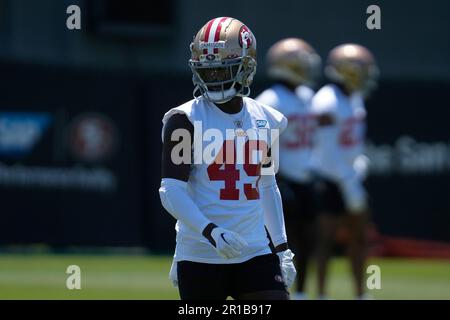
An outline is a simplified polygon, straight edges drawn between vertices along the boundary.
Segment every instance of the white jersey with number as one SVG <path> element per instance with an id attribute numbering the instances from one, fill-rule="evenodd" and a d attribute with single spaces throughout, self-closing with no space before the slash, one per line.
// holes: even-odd
<path id="1" fill-rule="evenodd" d="M 329 84 L 320 89 L 313 98 L 312 103 L 313 112 L 318 116 L 327 114 L 331 116 L 334 122 L 328 129 L 334 130 L 333 140 L 328 142 L 328 148 L 321 145 L 316 145 L 313 152 L 313 161 L 315 170 L 324 175 L 335 180 L 346 179 L 361 176 L 362 174 L 356 170 L 355 161 L 364 151 L 364 143 L 366 127 L 365 121 L 366 117 L 366 111 L 363 99 L 361 95 L 356 93 L 349 97 L 343 94 L 341 90 L 335 85 Z"/>
<path id="2" fill-rule="evenodd" d="M 263 159 L 263 149 L 272 145 L 277 135 L 271 135 L 268 129 L 277 129 L 280 133 L 287 125 L 287 120 L 282 114 L 270 107 L 257 102 L 249 98 L 243 98 L 244 106 L 239 114 L 229 114 L 222 111 L 215 105 L 200 97 L 168 111 L 163 118 L 163 125 L 175 113 L 185 114 L 194 127 L 193 150 L 193 163 L 187 185 L 189 194 L 200 210 L 210 221 L 223 228 L 239 233 L 249 244 L 240 257 L 232 259 L 225 259 L 219 256 L 208 240 L 181 221 L 177 221 L 176 227 L 177 235 L 176 241 L 175 260 L 179 261 L 184 260 L 208 263 L 239 263 L 260 255 L 270 253 L 269 243 L 264 224 L 264 213 L 258 190 L 258 181 L 260 177 L 261 162 L 268 159 Z M 224 138 L 218 139 L 218 135 Z"/>
<path id="3" fill-rule="evenodd" d="M 313 90 L 305 86 L 301 86 L 297 88 L 296 93 L 291 92 L 285 87 L 281 85 L 276 85 L 266 90 L 257 97 L 256 100 L 275 108 L 283 114 L 288 120 L 288 125 L 284 133 L 280 138 L 280 166 L 279 171 L 282 176 L 299 183 L 309 182 L 310 177 L 312 143 L 313 133 L 316 126 L 315 119 L 311 109 L 311 101 L 314 94 Z"/>

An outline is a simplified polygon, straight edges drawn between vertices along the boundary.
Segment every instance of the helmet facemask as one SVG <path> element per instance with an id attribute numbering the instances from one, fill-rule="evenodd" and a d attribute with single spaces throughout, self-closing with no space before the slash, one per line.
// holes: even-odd
<path id="1" fill-rule="evenodd" d="M 325 70 L 325 72 L 329 79 L 342 84 L 351 92 L 360 91 L 364 93 L 371 91 L 376 87 L 376 83 L 378 76 L 378 68 L 374 65 L 363 65 L 359 63 L 355 62 L 345 62 L 345 63 L 334 65 L 328 65 Z"/>
<path id="2" fill-rule="evenodd" d="M 250 85 L 256 70 L 256 61 L 249 56 L 230 59 L 226 59 L 216 62 L 189 60 L 189 64 L 193 74 L 193 82 L 195 86 L 193 94 L 196 99 L 202 95 L 210 102 L 222 104 L 227 102 L 236 96 L 249 96 L 250 92 Z"/>
<path id="3" fill-rule="evenodd" d="M 298 57 L 286 58 L 282 61 L 269 61 L 268 76 L 275 80 L 283 80 L 295 86 L 303 85 L 314 86 L 320 75 L 320 71 L 321 61 L 320 57 L 316 54 L 302 52 L 298 52 Z"/>

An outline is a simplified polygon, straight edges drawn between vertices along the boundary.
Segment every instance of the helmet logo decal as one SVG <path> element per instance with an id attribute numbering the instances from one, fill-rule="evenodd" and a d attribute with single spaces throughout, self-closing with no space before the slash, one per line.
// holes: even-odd
<path id="1" fill-rule="evenodd" d="M 244 25 L 240 28 L 239 37 L 239 43 L 242 48 L 247 49 L 251 46 L 253 41 L 251 33 L 249 29 Z"/>

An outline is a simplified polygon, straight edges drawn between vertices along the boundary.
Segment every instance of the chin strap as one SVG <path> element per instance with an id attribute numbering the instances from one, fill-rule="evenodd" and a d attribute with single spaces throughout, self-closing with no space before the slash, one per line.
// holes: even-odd
<path id="1" fill-rule="evenodd" d="M 204 94 L 205 98 L 212 102 L 221 104 L 229 101 L 237 95 L 237 91 L 233 86 L 232 88 L 222 91 L 206 91 Z"/>
<path id="2" fill-rule="evenodd" d="M 247 97 L 251 94 L 251 90 L 249 86 L 245 86 L 239 85 L 241 86 L 238 91 L 235 87 L 238 82 L 235 81 L 232 86 L 228 89 L 220 91 L 210 91 L 206 89 L 206 86 L 201 86 L 198 84 L 196 84 L 193 91 L 193 95 L 194 99 L 198 99 L 201 95 L 207 100 L 213 103 L 223 104 L 231 100 L 236 96 L 243 97 Z"/>
<path id="3" fill-rule="evenodd" d="M 213 103 L 222 104 L 227 102 L 234 98 L 236 96 L 243 97 L 247 97 L 251 94 L 251 89 L 248 87 L 244 87 L 242 91 L 244 92 L 237 92 L 236 94 L 236 90 L 235 88 L 231 88 L 225 91 L 224 90 L 224 94 L 221 92 L 216 92 L 208 91 L 204 93 L 202 93 L 200 88 L 197 84 L 194 89 L 193 92 L 193 96 L 196 100 L 202 96 L 207 100 Z"/>
<path id="4" fill-rule="evenodd" d="M 241 94 L 233 87 L 229 89 L 223 91 L 219 91 L 215 92 L 215 91 L 202 90 L 202 88 L 198 85 L 197 84 L 194 88 L 193 92 L 193 96 L 196 100 L 197 99 L 202 96 L 207 100 L 213 103 L 223 104 L 229 101 L 236 96 L 241 96 Z"/>
<path id="5" fill-rule="evenodd" d="M 243 92 L 241 92 L 235 95 L 237 96 L 244 97 L 248 97 L 250 95 L 251 91 L 250 87 L 244 87 L 242 91 Z"/>
<path id="6" fill-rule="evenodd" d="M 194 99 L 197 99 L 201 97 L 202 95 L 201 91 L 198 85 L 197 85 L 194 87 L 193 94 Z M 198 95 L 196 94 L 199 93 Z"/>

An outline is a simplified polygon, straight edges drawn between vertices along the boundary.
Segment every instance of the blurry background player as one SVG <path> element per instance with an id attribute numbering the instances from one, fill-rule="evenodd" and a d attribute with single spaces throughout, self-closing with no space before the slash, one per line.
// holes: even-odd
<path id="1" fill-rule="evenodd" d="M 269 49 L 266 59 L 268 76 L 274 84 L 255 99 L 258 101 L 274 107 L 286 116 L 288 120 L 288 127 L 280 138 L 280 169 L 277 177 L 283 199 L 283 203 L 287 232 L 291 246 L 296 255 L 295 262 L 298 273 L 296 283 L 296 292 L 291 295 L 292 299 L 305 299 L 304 288 L 308 261 L 313 249 L 315 211 L 313 190 L 311 180 L 311 156 L 313 131 L 316 125 L 311 109 L 311 100 L 314 94 L 311 88 L 320 72 L 321 60 L 319 56 L 311 46 L 303 40 L 295 38 L 289 38 L 278 41 Z"/>
<path id="2" fill-rule="evenodd" d="M 164 115 L 162 173 L 160 192 L 162 204 L 178 221 L 176 226 L 177 234 L 175 254 L 170 274 L 173 281 L 178 284 L 180 297 L 184 299 L 226 299 L 229 295 L 236 299 L 289 299 L 287 288 L 293 283 L 296 271 L 292 261 L 293 255 L 288 248 L 280 193 L 277 186 L 274 174 L 261 174 L 261 165 L 269 163 L 267 157 L 253 161 L 253 151 L 261 151 L 263 155 L 270 154 L 271 141 L 249 136 L 249 130 L 285 129 L 288 121 L 281 113 L 252 99 L 247 98 L 256 68 L 256 40 L 250 30 L 241 22 L 233 18 L 223 17 L 210 20 L 196 35 L 191 45 L 191 59 L 189 63 L 193 72 L 194 92 L 195 99 L 170 110 Z M 226 137 L 215 159 L 208 162 L 203 159 L 201 151 L 212 141 L 196 140 L 192 149 L 191 138 L 200 132 L 194 132 L 194 123 L 200 124 L 202 130 L 214 129 Z M 173 159 L 172 153 L 180 153 L 175 147 L 180 143 L 172 140 L 172 134 L 180 128 L 189 133 L 188 151 L 194 151 L 194 160 L 198 155 L 201 161 L 184 161 L 178 164 Z M 244 164 L 235 161 L 244 153 Z M 265 225 L 273 242 L 271 250 Z M 230 139 L 227 130 L 235 134 Z M 239 137 L 246 143 L 239 145 Z M 203 145 L 201 149 L 197 149 L 198 143 Z"/>
<path id="3" fill-rule="evenodd" d="M 314 97 L 312 103 L 313 111 L 317 116 L 319 128 L 316 132 L 316 137 L 313 155 L 314 163 L 317 171 L 322 178 L 317 184 L 319 212 L 318 263 L 319 296 L 325 297 L 325 280 L 327 264 L 329 259 L 338 222 L 343 222 L 349 233 L 348 245 L 347 249 L 356 286 L 356 293 L 358 298 L 363 298 L 364 289 L 364 270 L 366 239 L 365 229 L 368 221 L 367 197 L 363 184 L 368 165 L 367 158 L 363 155 L 364 149 L 365 122 L 366 112 L 363 100 L 375 86 L 375 82 L 378 76 L 378 70 L 373 56 L 366 48 L 355 44 L 344 44 L 333 49 L 329 54 L 324 73 L 330 82 L 318 91 Z M 341 217 L 345 221 L 338 221 Z"/>

